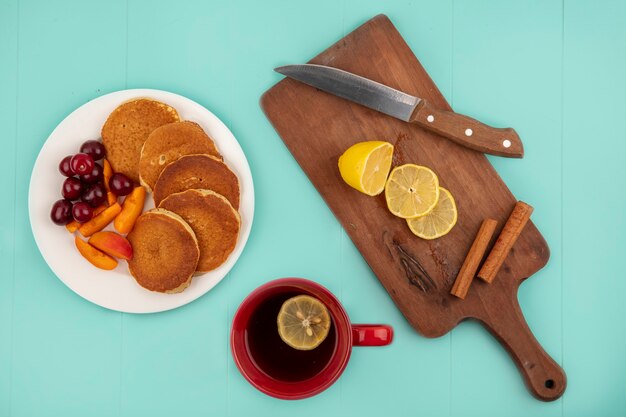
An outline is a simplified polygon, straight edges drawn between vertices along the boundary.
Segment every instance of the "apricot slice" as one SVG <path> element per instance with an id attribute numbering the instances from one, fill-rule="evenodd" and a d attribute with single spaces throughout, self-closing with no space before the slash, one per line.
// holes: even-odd
<path id="1" fill-rule="evenodd" d="M 109 206 L 110 206 L 116 203 L 117 201 L 117 197 L 113 192 L 109 191 L 107 193 L 107 202 Z"/>
<path id="2" fill-rule="evenodd" d="M 78 230 L 81 224 L 75 220 L 73 220 L 67 224 L 66 225 L 66 229 L 71 233 L 73 233 Z"/>
<path id="3" fill-rule="evenodd" d="M 71 222 L 66 225 L 66 229 L 71 233 L 73 233 L 79 229 L 81 225 L 82 224 L 76 221 L 77 220 L 72 220 Z M 103 203 L 103 205 L 96 207 L 93 211 L 93 215 L 94 217 L 106 209 L 107 205 Z"/>
<path id="4" fill-rule="evenodd" d="M 122 210 L 119 215 L 115 218 L 114 225 L 115 229 L 119 232 L 125 234 L 129 233 L 132 229 L 137 219 L 143 210 L 146 194 L 146 189 L 142 186 L 138 186 L 125 198 L 122 206 Z"/>
<path id="5" fill-rule="evenodd" d="M 114 205 L 117 201 L 117 196 L 111 192 L 109 185 L 109 181 L 112 175 L 113 175 L 113 171 L 111 166 L 108 160 L 104 159 L 103 164 L 103 180 L 107 194 L 107 202 L 109 206 Z"/>
<path id="6" fill-rule="evenodd" d="M 91 220 L 81 225 L 78 230 L 84 237 L 88 237 L 97 232 L 105 228 L 121 211 L 121 207 L 119 203 L 115 203 L 108 207 L 99 214 L 91 219 Z"/>
<path id="7" fill-rule="evenodd" d="M 89 239 L 88 243 L 100 250 L 111 256 L 127 260 L 131 260 L 133 255 L 133 250 L 131 245 L 126 238 L 114 232 L 106 231 L 95 232 Z"/>
<path id="8" fill-rule="evenodd" d="M 107 270 L 111 270 L 116 268 L 118 264 L 117 260 L 94 247 L 87 242 L 83 241 L 79 236 L 75 236 L 75 244 L 78 250 L 84 258 L 88 260 L 92 264 L 97 267 L 101 269 Z"/>
<path id="9" fill-rule="evenodd" d="M 110 189 L 108 184 L 111 177 L 113 175 L 113 171 L 111 166 L 108 160 L 104 158 L 103 165 L 103 181 L 107 192 L 111 190 Z"/>

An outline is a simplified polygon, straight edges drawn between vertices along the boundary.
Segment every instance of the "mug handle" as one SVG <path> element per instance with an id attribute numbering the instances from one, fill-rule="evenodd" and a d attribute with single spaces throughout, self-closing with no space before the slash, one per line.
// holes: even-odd
<path id="1" fill-rule="evenodd" d="M 353 346 L 382 346 L 389 345 L 393 339 L 393 329 L 390 325 L 376 324 L 353 324 L 352 326 L 353 343 L 352 341 Z"/>

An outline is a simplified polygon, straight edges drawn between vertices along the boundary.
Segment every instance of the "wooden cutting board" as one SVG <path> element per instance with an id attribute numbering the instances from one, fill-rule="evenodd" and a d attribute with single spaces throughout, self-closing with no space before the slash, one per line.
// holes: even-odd
<path id="1" fill-rule="evenodd" d="M 446 334 L 464 319 L 472 318 L 482 322 L 510 353 L 532 394 L 544 401 L 556 400 L 564 393 L 567 379 L 563 371 L 538 343 L 525 321 L 517 300 L 517 291 L 521 282 L 544 266 L 549 259 L 549 250 L 544 239 L 532 222 L 528 223 L 493 283 L 488 284 L 475 279 L 465 300 L 450 295 L 449 291 L 483 219 L 492 218 L 499 221 L 498 234 L 517 201 L 484 155 L 462 147 L 427 131 L 289 79 L 284 79 L 262 95 L 261 105 L 272 124 L 408 321 L 418 332 L 427 337 L 436 337 Z M 405 221 L 390 214 L 383 196 L 369 197 L 347 186 L 340 177 L 337 166 L 338 157 L 351 145 L 364 140 L 384 140 L 395 144 L 394 165 L 413 163 L 430 167 L 439 175 L 441 185 L 449 189 L 455 198 L 459 212 L 458 223 L 448 235 L 433 241 L 422 240 L 411 233 Z M 449 105 L 387 16 L 379 15 L 367 22 L 313 59 L 311 63 L 333 66 L 374 80 L 416 96 L 425 98 L 438 108 L 449 110 Z"/>

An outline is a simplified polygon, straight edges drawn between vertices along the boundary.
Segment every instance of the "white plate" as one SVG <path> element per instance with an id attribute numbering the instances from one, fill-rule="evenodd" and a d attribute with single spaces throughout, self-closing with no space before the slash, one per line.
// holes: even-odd
<path id="1" fill-rule="evenodd" d="M 205 294 L 227 275 L 241 254 L 249 236 L 254 212 L 254 194 L 252 177 L 247 160 L 239 144 L 231 132 L 217 117 L 204 107 L 185 97 L 164 91 L 147 89 L 136 89 L 115 92 L 97 98 L 81 106 L 64 119 L 55 129 L 43 145 L 33 168 L 29 192 L 29 211 L 30 221 L 35 240 L 43 257 L 54 273 L 71 289 L 83 298 L 108 309 L 132 313 L 150 313 L 170 310 L 186 304 Z M 61 197 L 60 192 L 64 177 L 58 172 L 58 164 L 64 156 L 78 152 L 80 146 L 86 139 L 99 139 L 101 128 L 109 114 L 121 103 L 139 97 L 151 98 L 169 104 L 177 110 L 181 118 L 199 123 L 214 140 L 226 162 L 239 178 L 241 190 L 240 208 L 241 226 L 238 242 L 233 252 L 224 264 L 217 269 L 201 276 L 194 277 L 190 286 L 180 294 L 164 294 L 148 291 L 139 286 L 130 274 L 125 261 L 120 260 L 118 267 L 112 271 L 106 271 L 96 268 L 80 255 L 74 244 L 74 237 L 65 228 L 52 223 L 49 216 L 52 204 Z M 152 198 L 148 195 L 146 203 L 146 210 L 153 207 Z"/>

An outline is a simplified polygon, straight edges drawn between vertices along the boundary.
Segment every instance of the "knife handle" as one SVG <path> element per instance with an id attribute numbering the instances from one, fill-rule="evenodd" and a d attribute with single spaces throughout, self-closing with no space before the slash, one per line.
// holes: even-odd
<path id="1" fill-rule="evenodd" d="M 449 111 L 441 110 L 434 107 L 426 100 L 422 100 L 411 116 L 409 122 L 417 124 L 451 140 L 463 146 L 485 153 L 501 156 L 519 158 L 523 157 L 523 146 L 521 140 L 513 128 L 495 128 L 484 124 L 472 118 Z"/>

